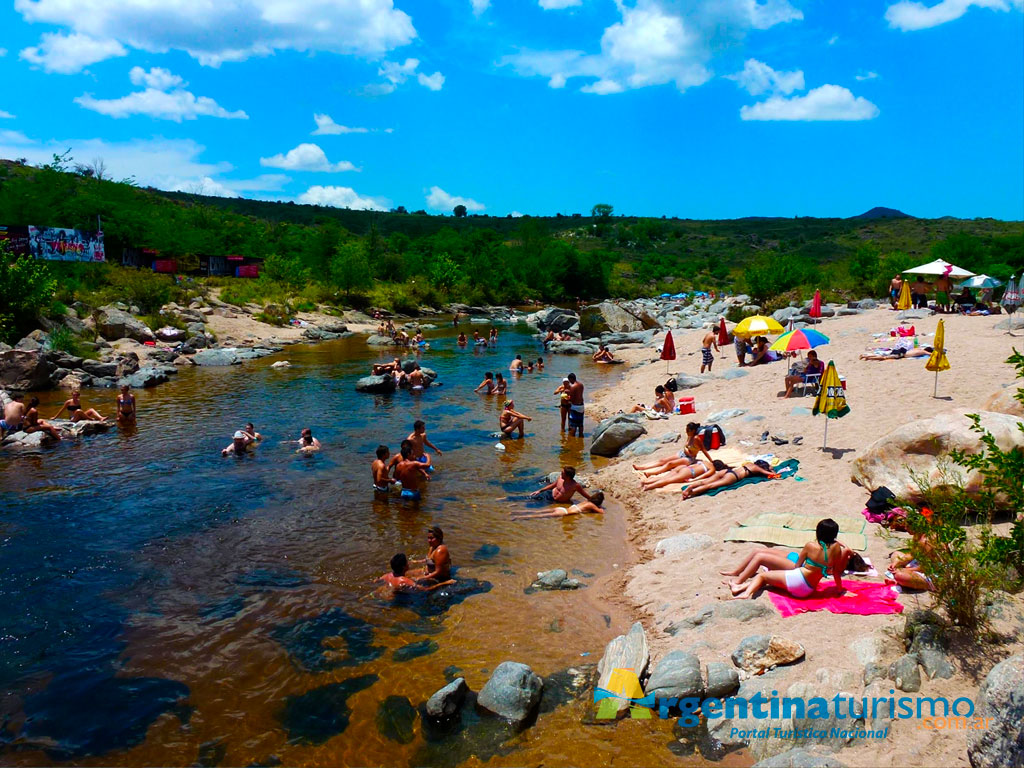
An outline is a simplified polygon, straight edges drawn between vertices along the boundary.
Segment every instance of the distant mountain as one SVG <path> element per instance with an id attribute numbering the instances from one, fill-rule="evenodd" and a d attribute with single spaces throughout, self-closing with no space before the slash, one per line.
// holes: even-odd
<path id="1" fill-rule="evenodd" d="M 862 220 L 879 219 L 891 219 L 914 218 L 896 209 L 881 207 L 874 207 L 868 211 L 857 216 L 849 217 L 852 219 Z"/>

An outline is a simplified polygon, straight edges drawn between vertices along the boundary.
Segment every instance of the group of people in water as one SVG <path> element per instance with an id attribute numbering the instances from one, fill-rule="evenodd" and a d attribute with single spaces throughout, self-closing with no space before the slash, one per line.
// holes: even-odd
<path id="1" fill-rule="evenodd" d="M 94 421 L 107 422 L 109 418 L 102 415 L 95 409 L 82 406 L 80 389 L 75 388 L 50 420 L 42 419 L 39 412 L 40 399 L 34 396 L 25 404 L 23 394 L 17 391 L 10 393 L 11 400 L 4 406 L 3 417 L 0 421 L 0 437 L 22 431 L 28 434 L 39 432 L 47 434 L 53 439 L 59 442 L 62 438 L 61 430 L 51 422 L 59 419 L 66 411 L 68 420 L 74 424 L 83 421 Z M 135 425 L 137 416 L 137 404 L 135 396 L 128 385 L 122 385 L 115 401 L 117 423 L 124 429 Z"/>

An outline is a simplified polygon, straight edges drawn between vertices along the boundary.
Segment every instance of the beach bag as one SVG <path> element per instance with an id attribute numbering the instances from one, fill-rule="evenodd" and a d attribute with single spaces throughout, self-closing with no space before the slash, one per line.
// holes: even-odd
<path id="1" fill-rule="evenodd" d="M 706 450 L 716 449 L 726 444 L 726 440 L 724 432 L 720 426 L 716 424 L 709 424 L 701 427 L 698 432 L 702 440 Z"/>
<path id="2" fill-rule="evenodd" d="M 895 494 L 884 485 L 872 491 L 870 497 L 866 503 L 867 510 L 876 515 L 882 515 L 887 512 L 894 506 Z"/>
<path id="3" fill-rule="evenodd" d="M 665 389 L 674 393 L 678 391 L 678 385 L 675 378 L 673 377 L 667 380 L 665 384 Z"/>

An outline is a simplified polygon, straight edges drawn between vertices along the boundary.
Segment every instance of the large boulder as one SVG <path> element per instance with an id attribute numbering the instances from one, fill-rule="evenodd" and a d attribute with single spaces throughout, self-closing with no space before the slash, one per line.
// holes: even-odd
<path id="1" fill-rule="evenodd" d="M 579 316 L 571 310 L 557 307 L 548 307 L 527 317 L 527 322 L 536 325 L 541 331 L 549 331 L 560 332 L 568 330 L 579 322 Z"/>
<path id="2" fill-rule="evenodd" d="M 534 713 L 540 701 L 543 682 L 529 666 L 517 662 L 507 661 L 498 665 L 478 695 L 477 705 L 484 710 L 500 717 L 517 727 L 523 725 Z"/>
<path id="3" fill-rule="evenodd" d="M 0 443 L 0 447 L 10 450 L 33 451 L 37 451 L 43 447 L 57 442 L 52 436 L 45 432 L 35 432 L 30 434 L 23 431 L 19 431 L 7 435 Z"/>
<path id="4" fill-rule="evenodd" d="M 983 447 L 978 433 L 971 431 L 972 422 L 964 414 L 944 413 L 928 419 L 917 420 L 901 426 L 868 446 L 860 457 L 853 461 L 852 480 L 870 491 L 886 485 L 897 497 L 920 501 L 920 491 L 912 478 L 913 474 L 927 477 L 933 489 L 941 488 L 949 479 L 949 455 L 954 449 L 969 454 L 979 453 Z M 1020 418 L 1008 414 L 984 411 L 980 413 L 982 427 L 991 433 L 1001 450 L 1024 450 L 1024 433 L 1019 429 Z M 983 478 L 978 472 L 962 470 L 967 492 L 976 492 L 981 488 Z"/>
<path id="5" fill-rule="evenodd" d="M 619 676 L 618 670 L 631 670 L 637 679 L 642 679 L 650 661 L 649 648 L 645 632 L 641 623 L 636 621 L 625 635 L 618 636 L 609 642 L 598 665 L 599 678 L 597 687 L 614 692 L 617 687 L 616 680 Z M 627 697 L 618 697 L 617 715 L 621 716 L 630 706 Z"/>
<path id="6" fill-rule="evenodd" d="M 619 414 L 600 422 L 594 433 L 590 451 L 594 455 L 609 457 L 614 457 L 624 447 L 646 433 L 646 429 L 641 422 L 643 417 L 639 414 Z"/>
<path id="7" fill-rule="evenodd" d="M 394 342 L 392 338 L 388 336 L 383 336 L 374 334 L 369 336 L 365 342 L 370 346 L 390 346 L 394 344 Z"/>
<path id="8" fill-rule="evenodd" d="M 203 366 L 227 366 L 241 363 L 242 359 L 237 348 L 221 348 L 217 349 L 200 349 L 194 356 L 193 361 L 196 365 Z"/>
<path id="9" fill-rule="evenodd" d="M 553 341 L 548 344 L 548 351 L 551 353 L 577 355 L 593 355 L 597 350 L 597 346 L 579 341 Z"/>
<path id="10" fill-rule="evenodd" d="M 1010 414 L 1020 419 L 1024 419 L 1024 403 L 1022 403 L 1016 398 L 1017 388 L 1013 386 L 1002 389 L 991 396 L 985 403 L 985 410 L 995 412 Z"/>
<path id="11" fill-rule="evenodd" d="M 645 694 L 654 694 L 656 698 L 676 698 L 703 697 L 705 691 L 700 660 L 696 655 L 680 650 L 672 650 L 655 664 L 651 675 L 645 687 Z"/>
<path id="12" fill-rule="evenodd" d="M 396 388 L 394 377 L 385 374 L 363 377 L 358 380 L 355 387 L 358 392 L 378 394 L 385 394 L 394 392 Z"/>
<path id="13" fill-rule="evenodd" d="M 119 386 L 127 385 L 133 388 L 139 389 L 152 387 L 169 380 L 169 375 L 177 372 L 173 365 L 170 366 L 150 367 L 149 366 L 141 368 L 137 371 L 127 376 L 122 377 L 118 382 Z"/>
<path id="14" fill-rule="evenodd" d="M 49 387 L 51 374 L 56 370 L 57 366 L 48 360 L 44 355 L 37 351 L 11 349 L 0 353 L 0 387 L 19 390 L 33 390 Z"/>
<path id="15" fill-rule="evenodd" d="M 580 331 L 586 337 L 596 336 L 608 332 L 620 332 L 625 333 L 657 328 L 659 324 L 645 311 L 637 307 L 625 306 L 606 301 L 597 304 L 585 307 L 580 314 Z"/>
<path id="16" fill-rule="evenodd" d="M 129 338 L 140 342 L 153 341 L 155 337 L 152 330 L 142 322 L 127 312 L 110 305 L 108 305 L 99 309 L 96 316 L 96 329 L 103 338 L 110 340 Z"/>
<path id="17" fill-rule="evenodd" d="M 94 360 L 84 360 L 81 364 L 81 369 L 92 376 L 103 377 L 112 377 L 118 375 L 118 363 L 111 361 L 106 362 Z"/>
<path id="18" fill-rule="evenodd" d="M 968 758 L 973 768 L 1022 768 L 1024 764 L 1024 655 L 1019 654 L 1002 661 L 991 670 L 980 690 L 980 706 L 975 713 L 975 717 L 992 718 L 987 729 L 968 730 Z"/>
<path id="19" fill-rule="evenodd" d="M 799 661 L 804 658 L 805 652 L 803 647 L 797 643 L 775 635 L 756 635 L 744 638 L 731 656 L 733 663 L 739 668 L 751 673 L 758 673 L 769 670 L 777 666 L 789 664 Z"/>

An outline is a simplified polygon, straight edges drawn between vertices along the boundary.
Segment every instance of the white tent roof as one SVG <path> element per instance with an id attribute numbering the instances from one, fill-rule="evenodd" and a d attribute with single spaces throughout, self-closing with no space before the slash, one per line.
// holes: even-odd
<path id="1" fill-rule="evenodd" d="M 950 264 L 942 259 L 938 259 L 934 261 L 911 269 L 903 270 L 904 274 L 911 274 L 940 276 L 946 274 L 947 267 L 952 267 L 948 277 L 955 278 L 966 278 L 974 276 L 976 274 Z"/>

